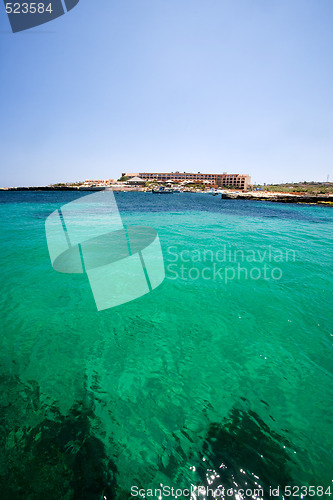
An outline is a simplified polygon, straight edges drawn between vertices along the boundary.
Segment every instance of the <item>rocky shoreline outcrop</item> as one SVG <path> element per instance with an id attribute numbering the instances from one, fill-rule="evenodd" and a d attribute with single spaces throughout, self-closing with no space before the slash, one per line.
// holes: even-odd
<path id="1" fill-rule="evenodd" d="M 250 192 L 252 193 L 222 193 L 221 198 L 224 199 L 238 199 L 243 200 L 266 201 L 284 203 L 297 203 L 318 204 L 322 204 L 333 205 L 333 195 L 312 195 L 300 194 L 278 193 L 273 193 L 269 192 L 260 194 Z"/>

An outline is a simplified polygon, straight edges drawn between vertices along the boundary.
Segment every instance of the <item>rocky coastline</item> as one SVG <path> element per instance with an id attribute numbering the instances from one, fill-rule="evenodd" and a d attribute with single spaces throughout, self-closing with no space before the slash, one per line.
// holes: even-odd
<path id="1" fill-rule="evenodd" d="M 221 193 L 221 198 L 231 200 L 241 200 L 264 201 L 283 203 L 321 204 L 329 206 L 333 206 L 333 194 L 315 194 L 298 193 L 264 192 L 231 192 L 217 192 L 213 193 L 216 195 Z M 133 187 L 120 185 L 106 188 L 93 186 L 81 188 L 77 186 L 37 186 L 0 188 L 0 191 L 88 191 L 111 190 L 119 192 L 124 191 L 131 192 L 138 191 L 142 192 L 147 190 L 137 186 Z"/>
<path id="2" fill-rule="evenodd" d="M 286 203 L 293 203 L 318 204 L 333 205 L 333 195 L 316 195 L 300 194 L 280 193 L 266 192 L 262 193 L 254 192 L 235 193 L 229 192 L 231 193 L 222 193 L 220 198 L 224 199 L 247 200 Z"/>

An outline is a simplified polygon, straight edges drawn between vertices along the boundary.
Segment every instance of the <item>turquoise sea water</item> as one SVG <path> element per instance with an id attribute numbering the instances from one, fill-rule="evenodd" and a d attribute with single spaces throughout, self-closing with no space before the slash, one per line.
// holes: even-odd
<path id="1" fill-rule="evenodd" d="M 263 486 L 265 498 L 269 498 L 269 487 L 289 485 L 320 485 L 333 488 L 332 416 L 333 398 L 333 366 L 332 253 L 333 211 L 331 207 L 225 200 L 202 193 L 160 196 L 149 193 L 121 193 L 115 195 L 124 225 L 149 225 L 158 231 L 165 260 L 166 280 L 154 291 L 136 300 L 98 313 L 85 275 L 59 274 L 51 268 L 44 229 L 45 218 L 55 209 L 83 194 L 68 192 L 4 192 L 0 194 L 1 285 L 0 390 L 0 469 L 2 498 L 47 499 L 130 498 L 131 487 L 158 488 L 160 484 L 184 489 L 193 485 Z"/>

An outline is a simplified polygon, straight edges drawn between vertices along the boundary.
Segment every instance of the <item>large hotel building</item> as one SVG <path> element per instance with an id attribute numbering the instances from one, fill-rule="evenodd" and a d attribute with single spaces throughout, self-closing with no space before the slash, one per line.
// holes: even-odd
<path id="1" fill-rule="evenodd" d="M 165 182 L 169 180 L 178 183 L 185 181 L 191 181 L 196 182 L 209 181 L 210 184 L 220 187 L 230 187 L 242 190 L 247 190 L 249 185 L 251 182 L 251 177 L 246 174 L 228 174 L 224 172 L 220 174 L 196 173 L 177 172 L 161 173 L 152 173 L 148 172 L 134 173 L 122 173 L 123 178 L 125 176 L 129 178 L 138 177 L 146 181 L 153 181 L 153 180 Z"/>

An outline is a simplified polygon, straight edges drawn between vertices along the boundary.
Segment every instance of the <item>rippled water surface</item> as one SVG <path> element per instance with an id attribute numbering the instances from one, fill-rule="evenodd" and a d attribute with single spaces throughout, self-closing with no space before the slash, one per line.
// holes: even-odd
<path id="1" fill-rule="evenodd" d="M 130 498 L 131 487 L 158 488 L 160 484 L 180 488 L 209 484 L 213 487 L 263 487 L 264 497 L 269 499 L 269 488 L 288 485 L 332 485 L 333 455 L 332 449 L 333 365 L 332 253 L 333 211 L 331 207 L 225 200 L 205 194 L 156 195 L 149 193 L 121 193 L 115 195 L 124 225 L 149 225 L 158 231 L 165 260 L 166 278 L 158 288 L 134 301 L 98 313 L 86 276 L 55 273 L 50 264 L 44 229 L 45 219 L 53 210 L 83 194 L 71 192 L 1 192 L 0 197 L 1 250 L 0 423 L 0 453 L 1 499 L 75 499 Z"/>

